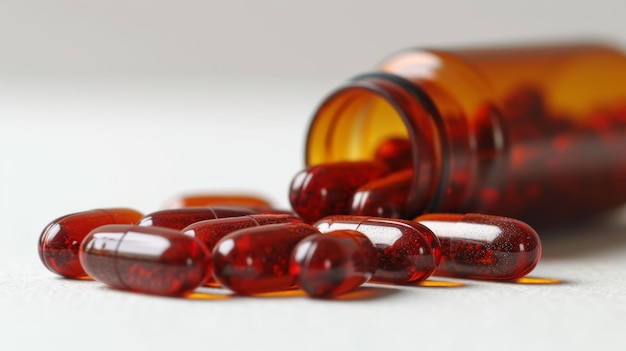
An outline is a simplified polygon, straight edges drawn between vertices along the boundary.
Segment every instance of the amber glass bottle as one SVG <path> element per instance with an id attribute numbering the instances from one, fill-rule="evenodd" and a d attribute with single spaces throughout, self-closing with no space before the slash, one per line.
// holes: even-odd
<path id="1" fill-rule="evenodd" d="M 375 72 L 358 76 L 329 95 L 316 112 L 310 127 L 306 147 L 306 161 L 308 165 L 350 160 L 372 160 L 380 143 L 390 140 L 406 139 L 409 143 L 413 175 L 406 201 L 407 218 L 430 212 L 476 212 L 514 217 L 538 225 L 598 214 L 626 203 L 626 55 L 610 46 L 592 43 L 567 44 L 452 50 L 409 50 L 398 53 L 383 61 Z"/>

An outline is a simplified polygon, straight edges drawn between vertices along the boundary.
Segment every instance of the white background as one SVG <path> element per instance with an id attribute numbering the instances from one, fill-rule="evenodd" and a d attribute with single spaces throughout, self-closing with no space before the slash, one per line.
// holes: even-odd
<path id="1" fill-rule="evenodd" d="M 372 67 L 390 53 L 411 46 L 442 47 L 599 37 L 626 46 L 626 1 L 388 1 L 372 2 L 343 0 L 289 1 L 12 1 L 0 0 L 0 214 L 3 242 L 0 248 L 0 349 L 102 350 L 121 349 L 325 349 L 332 348 L 403 350 L 426 349 L 624 349 L 623 331 L 626 324 L 626 210 L 614 214 L 611 221 L 543 233 L 545 254 L 531 277 L 558 280 L 558 284 L 503 284 L 456 280 L 464 285 L 451 288 L 368 286 L 348 301 L 321 301 L 298 297 L 223 298 L 203 290 L 198 299 L 173 299 L 118 292 L 96 282 L 64 280 L 47 271 L 37 258 L 36 245 L 40 232 L 49 221 L 67 213 L 102 207 L 129 206 L 147 213 L 158 209 L 171 197 L 187 191 L 248 192 L 268 197 L 277 207 L 288 208 L 287 189 L 292 176 L 303 166 L 304 138 L 312 111 L 326 93 L 345 80 Z"/>

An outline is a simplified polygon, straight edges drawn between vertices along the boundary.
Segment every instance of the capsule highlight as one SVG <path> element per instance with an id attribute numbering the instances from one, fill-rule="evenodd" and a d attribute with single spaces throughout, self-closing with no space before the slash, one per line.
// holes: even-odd
<path id="1" fill-rule="evenodd" d="M 435 272 L 441 253 L 439 241 L 435 235 L 426 227 L 418 223 L 405 220 L 358 216 L 338 216 L 327 217 L 313 224 L 323 233 L 328 233 L 335 230 L 346 229 L 359 231 L 372 241 L 377 251 L 378 259 L 378 266 L 371 281 L 399 284 L 404 284 L 418 282 L 426 279 Z"/>
<path id="2" fill-rule="evenodd" d="M 186 235 L 194 237 L 202 242 L 206 246 L 209 251 L 212 251 L 218 241 L 228 234 L 241 229 L 271 224 L 290 223 L 302 223 L 301 219 L 291 215 L 281 214 L 262 214 L 258 215 L 249 215 L 234 217 L 207 220 L 194 223 L 184 228 L 182 232 Z M 215 281 L 211 275 L 204 284 L 215 285 Z"/>
<path id="3" fill-rule="evenodd" d="M 231 233 L 222 238 L 214 247 L 212 253 L 214 267 L 213 274 L 216 281 L 221 285 L 240 294 L 249 295 L 293 289 L 296 285 L 296 279 L 289 269 L 289 261 L 291 253 L 299 241 L 312 234 L 320 233 L 314 226 L 303 223 L 284 223 L 282 224 L 272 224 L 242 229 Z"/>
<path id="4" fill-rule="evenodd" d="M 337 296 L 348 292 L 368 281 L 373 276 L 378 264 L 378 259 L 376 249 L 370 240 L 362 233 L 352 230 L 339 230 L 323 234 L 314 234 L 299 242 L 292 253 L 290 261 L 290 272 L 296 277 L 299 287 L 312 297 L 327 298 Z"/>
<path id="5" fill-rule="evenodd" d="M 81 243 L 90 231 L 100 226 L 108 224 L 136 224 L 143 216 L 140 212 L 126 208 L 111 208 L 109 209 L 98 209 L 70 214 L 58 218 L 49 223 L 40 235 L 38 246 L 39 256 L 42 262 L 50 271 L 68 278 L 84 278 L 88 276 L 80 263 L 78 254 Z"/>
<path id="6" fill-rule="evenodd" d="M 90 232 L 81 245 L 79 253 L 80 261 L 87 273 L 96 280 L 120 289 L 150 294 L 170 296 L 180 296 L 185 295 L 204 283 L 211 268 L 211 254 L 200 241 L 194 238 L 184 235 L 179 231 L 161 227 L 122 225 L 104 225 Z"/>
<path id="7" fill-rule="evenodd" d="M 511 218 L 479 214 L 428 214 L 416 218 L 415 220 L 432 230 L 441 242 L 442 257 L 435 275 L 488 280 L 513 280 L 524 276 L 532 271 L 540 259 L 541 253 L 541 241 L 535 230 L 525 223 Z"/>

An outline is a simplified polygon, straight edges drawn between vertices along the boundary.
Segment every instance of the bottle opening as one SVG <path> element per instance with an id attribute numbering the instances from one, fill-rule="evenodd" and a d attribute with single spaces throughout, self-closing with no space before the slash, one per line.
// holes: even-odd
<path id="1" fill-rule="evenodd" d="M 383 184 L 396 190 L 385 195 L 394 198 L 394 203 L 401 201 L 406 204 L 400 216 L 410 218 L 427 210 L 436 204 L 440 191 L 439 180 L 442 174 L 440 128 L 437 124 L 437 113 L 428 97 L 422 97 L 411 83 L 400 78 L 385 74 L 378 73 L 358 77 L 326 98 L 315 114 L 309 130 L 306 148 L 306 164 L 311 165 L 347 161 L 360 161 L 383 160 L 390 168 L 389 178 L 402 171 L 400 178 Z M 385 155 L 384 149 L 400 150 L 399 154 L 392 152 Z M 405 180 L 408 175 L 410 183 L 407 189 Z"/>
<path id="2" fill-rule="evenodd" d="M 377 148 L 386 140 L 397 139 L 409 139 L 409 134 L 400 113 L 381 93 L 362 87 L 350 87 L 337 92 L 327 99 L 317 111 L 309 132 L 306 159 L 307 164 L 312 165 L 329 162 L 369 160 L 374 159 Z"/>

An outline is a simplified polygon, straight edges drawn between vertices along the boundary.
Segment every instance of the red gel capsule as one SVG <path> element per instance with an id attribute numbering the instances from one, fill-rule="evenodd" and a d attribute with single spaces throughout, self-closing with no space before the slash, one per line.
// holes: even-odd
<path id="1" fill-rule="evenodd" d="M 141 219 L 142 214 L 132 209 L 120 208 L 113 208 L 109 209 L 98 209 L 70 214 L 56 219 L 46 226 L 39 239 L 38 248 L 40 259 L 49 270 L 53 272 L 69 278 L 83 278 L 88 276 L 79 262 L 78 253 L 81 242 L 90 231 L 100 226 L 108 224 L 135 224 Z"/>
<path id="2" fill-rule="evenodd" d="M 431 229 L 438 237 L 442 246 L 442 257 L 435 275 L 492 280 L 510 280 L 522 277 L 530 272 L 538 263 L 541 253 L 541 242 L 536 232 L 528 225 L 520 221 L 508 218 L 478 214 L 428 214 L 416 218 L 415 220 Z"/>
<path id="3" fill-rule="evenodd" d="M 363 216 L 371 216 L 391 218 L 404 218 L 407 211 L 407 198 L 413 179 L 413 169 L 406 170 L 392 173 L 382 178 L 370 182 L 358 188 L 353 197 L 351 209 L 351 214 Z"/>
<path id="4" fill-rule="evenodd" d="M 378 267 L 371 281 L 384 282 L 398 284 L 403 284 L 425 280 L 435 272 L 441 253 L 439 241 L 432 231 L 418 223 L 404 220 L 357 216 L 329 216 L 313 224 L 323 233 L 343 229 L 349 229 L 359 231 L 369 238 L 376 248 L 378 256 Z"/>
<path id="5" fill-rule="evenodd" d="M 291 215 L 279 214 L 262 214 L 260 215 L 250 215 L 235 217 L 207 220 L 194 223 L 186 227 L 182 230 L 185 234 L 194 237 L 203 242 L 210 252 L 219 240 L 225 236 L 237 230 L 252 227 L 263 225 L 285 223 L 295 223 L 302 222 L 302 220 Z M 214 279 L 211 276 L 204 284 L 213 285 Z"/>
<path id="6" fill-rule="evenodd" d="M 300 241 L 292 253 L 290 261 L 290 273 L 296 277 L 298 284 L 309 296 L 326 298 L 340 295 L 350 291 L 368 281 L 373 275 L 376 270 L 378 263 L 377 251 L 372 243 L 364 234 L 353 230 L 338 230 L 324 234 L 314 234 Z"/>
<path id="7" fill-rule="evenodd" d="M 143 217 L 138 225 L 143 226 L 157 226 L 180 230 L 193 223 L 205 220 L 232 217 L 254 214 L 257 212 L 249 208 L 237 207 L 231 207 L 225 206 L 223 207 L 194 207 L 159 211 L 151 213 Z"/>
<path id="8" fill-rule="evenodd" d="M 167 228 L 124 225 L 105 225 L 90 232 L 81 245 L 79 256 L 84 269 L 92 278 L 117 288 L 156 295 L 179 296 L 187 294 L 203 283 L 210 271 L 211 265 L 210 253 L 198 239 L 183 235 L 180 231 Z"/>
<path id="9" fill-rule="evenodd" d="M 290 186 L 290 201 L 293 208 L 306 222 L 311 223 L 329 215 L 349 213 L 353 195 L 358 188 L 368 182 L 383 176 L 388 172 L 388 168 L 383 163 L 375 162 L 334 162 L 308 167 L 294 177 Z"/>
<path id="10" fill-rule="evenodd" d="M 203 242 L 208 249 L 212 250 L 216 243 L 225 236 L 237 230 L 247 228 L 270 224 L 291 223 L 299 223 L 303 221 L 295 216 L 284 214 L 261 214 L 257 215 L 249 215 L 234 217 L 216 219 L 197 222 L 186 227 L 181 231 L 185 234 L 196 238 Z"/>
<path id="11" fill-rule="evenodd" d="M 397 171 L 409 168 L 412 168 L 412 147 L 410 141 L 405 138 L 390 138 L 383 141 L 377 148 L 375 152 L 375 160 L 383 162 L 392 170 Z"/>
<path id="12" fill-rule="evenodd" d="M 275 215 L 288 215 L 294 217 L 298 217 L 298 216 L 295 212 L 288 210 L 280 209 L 265 207 L 251 207 L 249 208 L 255 212 L 255 214 L 262 215 L 270 215 L 268 214 Z"/>
<path id="13" fill-rule="evenodd" d="M 213 272 L 214 278 L 223 286 L 240 294 L 253 294 L 285 290 L 295 287 L 295 276 L 290 273 L 289 268 L 290 255 L 297 243 L 309 235 L 319 233 L 315 227 L 304 223 L 288 223 L 284 224 L 272 224 L 238 230 L 229 234 L 220 240 L 214 248 L 212 254 L 214 267 Z"/>
<path id="14" fill-rule="evenodd" d="M 182 195 L 171 200 L 165 208 L 172 209 L 191 207 L 222 206 L 231 206 L 257 208 L 271 208 L 269 201 L 259 197 L 248 195 L 231 194 L 229 195 L 224 194 L 220 195 L 216 194 L 195 194 L 191 195 Z"/>

